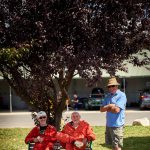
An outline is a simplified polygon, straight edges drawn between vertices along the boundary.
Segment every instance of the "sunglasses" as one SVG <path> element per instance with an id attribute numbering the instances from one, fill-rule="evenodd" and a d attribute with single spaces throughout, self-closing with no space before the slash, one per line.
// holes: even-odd
<path id="1" fill-rule="evenodd" d="M 38 118 L 40 119 L 45 119 L 47 117 L 45 116 L 41 117 Z"/>
<path id="2" fill-rule="evenodd" d="M 114 85 L 110 85 L 112 86 L 108 86 L 108 88 L 111 88 L 116 86 Z"/>

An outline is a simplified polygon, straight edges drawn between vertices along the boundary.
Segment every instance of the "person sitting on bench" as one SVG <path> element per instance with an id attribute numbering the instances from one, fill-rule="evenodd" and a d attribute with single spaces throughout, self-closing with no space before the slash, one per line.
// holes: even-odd
<path id="1" fill-rule="evenodd" d="M 29 133 L 26 137 L 25 140 L 25 142 L 26 144 L 31 143 L 35 143 L 34 146 L 33 150 L 53 150 L 53 146 L 56 141 L 56 138 L 55 137 L 57 132 L 55 127 L 47 124 L 47 116 L 45 112 L 43 111 L 41 111 L 37 113 L 37 118 L 39 122 L 39 125 L 34 127 Z"/>
<path id="2" fill-rule="evenodd" d="M 57 136 L 56 134 L 57 140 L 59 140 L 63 147 L 67 150 L 85 150 L 86 146 L 86 143 L 91 141 L 95 140 L 96 137 L 92 129 L 89 124 L 85 121 L 84 120 L 80 120 L 81 117 L 79 113 L 77 112 L 73 112 L 71 115 L 71 117 L 72 121 L 66 124 L 61 132 L 57 132 Z"/>

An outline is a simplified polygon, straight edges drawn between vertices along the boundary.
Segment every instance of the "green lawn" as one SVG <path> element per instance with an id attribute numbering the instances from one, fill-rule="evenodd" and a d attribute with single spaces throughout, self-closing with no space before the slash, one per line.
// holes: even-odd
<path id="1" fill-rule="evenodd" d="M 124 150 L 149 150 L 150 148 L 150 127 L 134 126 L 129 126 L 125 127 L 124 146 Z M 0 129 L 0 150 L 27 150 L 27 145 L 24 144 L 24 139 L 27 134 L 30 130 L 31 129 L 16 128 L 14 129 Z M 105 127 L 93 127 L 96 134 L 97 138 L 93 143 L 93 150 L 111 150 L 111 148 L 106 146 L 104 143 L 104 137 Z"/>

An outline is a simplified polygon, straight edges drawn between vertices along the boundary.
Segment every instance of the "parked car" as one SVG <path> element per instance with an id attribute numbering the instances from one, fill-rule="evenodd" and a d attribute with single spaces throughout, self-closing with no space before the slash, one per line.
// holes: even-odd
<path id="1" fill-rule="evenodd" d="M 99 108 L 101 106 L 104 99 L 104 90 L 101 88 L 94 88 L 92 91 L 92 92 L 89 97 L 88 101 L 85 102 L 85 109 L 87 110 L 95 108 Z"/>
<path id="2" fill-rule="evenodd" d="M 140 91 L 139 101 L 139 105 L 141 110 L 148 108 L 150 108 L 150 89 L 145 89 Z"/>
<path id="3" fill-rule="evenodd" d="M 85 106 L 86 102 L 90 99 L 87 97 L 83 97 L 79 98 L 79 104 L 78 102 L 79 109 L 85 109 Z"/>

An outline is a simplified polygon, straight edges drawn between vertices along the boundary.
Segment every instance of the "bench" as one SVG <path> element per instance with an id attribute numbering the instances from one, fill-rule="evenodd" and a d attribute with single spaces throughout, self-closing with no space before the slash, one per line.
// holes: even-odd
<path id="1" fill-rule="evenodd" d="M 53 150 L 65 150 L 61 145 L 58 140 L 54 145 L 54 146 Z M 87 142 L 86 147 L 86 149 L 84 150 L 92 150 L 92 142 Z M 28 146 L 28 150 L 33 150 L 34 144 L 35 143 L 29 143 Z"/>

